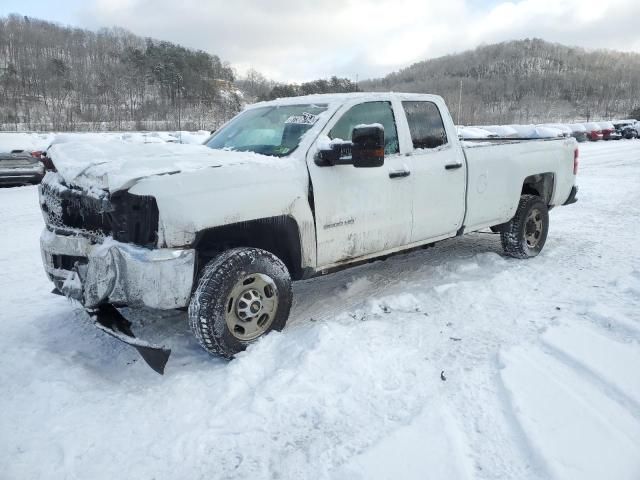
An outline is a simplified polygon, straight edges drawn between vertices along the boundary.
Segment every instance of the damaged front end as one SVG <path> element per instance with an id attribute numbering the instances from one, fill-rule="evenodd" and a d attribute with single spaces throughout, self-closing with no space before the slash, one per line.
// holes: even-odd
<path id="1" fill-rule="evenodd" d="M 158 212 L 154 197 L 133 195 L 123 191 L 112 195 L 104 191 L 93 192 L 67 186 L 55 172 L 48 172 L 40 188 L 40 202 L 46 226 L 41 236 L 41 249 L 45 270 L 59 292 L 79 302 L 85 307 L 97 326 L 113 336 L 135 347 L 156 372 L 162 370 L 170 351 L 141 341 L 133 335 L 130 324 L 113 306 L 146 307 L 166 310 L 187 307 L 190 298 L 196 258 L 195 251 L 190 249 L 153 248 L 157 242 Z M 157 349 L 157 356 L 150 353 L 152 349 Z M 148 361 L 155 357 L 154 366 Z M 156 363 L 165 356 L 164 362 Z"/>
<path id="2" fill-rule="evenodd" d="M 164 374 L 164 369 L 172 351 L 164 346 L 159 346 L 136 338 L 131 329 L 131 324 L 112 304 L 106 304 L 94 309 L 87 310 L 96 327 L 121 341 L 134 347 L 149 366 L 155 371 L 160 374 Z"/>

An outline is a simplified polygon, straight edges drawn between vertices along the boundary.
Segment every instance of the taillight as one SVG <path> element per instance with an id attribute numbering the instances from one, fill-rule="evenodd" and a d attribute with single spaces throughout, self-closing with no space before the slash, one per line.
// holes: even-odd
<path id="1" fill-rule="evenodd" d="M 40 159 L 42 155 L 42 151 L 34 151 L 30 153 L 32 157 Z"/>
<path id="2" fill-rule="evenodd" d="M 573 171 L 573 175 L 577 175 L 579 163 L 579 150 L 577 147 L 574 151 Z"/>
<path id="3" fill-rule="evenodd" d="M 43 156 L 39 159 L 44 166 L 46 171 L 58 172 L 57 171 L 57 170 L 51 159 L 45 155 L 41 155 Z"/>

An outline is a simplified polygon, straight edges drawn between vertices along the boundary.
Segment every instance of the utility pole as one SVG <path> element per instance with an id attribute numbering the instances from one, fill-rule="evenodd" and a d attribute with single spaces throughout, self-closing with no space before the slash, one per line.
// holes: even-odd
<path id="1" fill-rule="evenodd" d="M 179 143 L 183 144 L 182 143 L 182 139 L 181 132 L 182 132 L 181 125 L 181 82 L 182 78 L 180 73 L 177 74 L 178 98 L 177 96 L 178 104 L 178 123 L 179 139 Z"/>
<path id="2" fill-rule="evenodd" d="M 457 124 L 460 125 L 461 109 L 462 90 L 463 84 L 462 79 L 460 80 L 459 95 L 459 101 L 457 119 Z"/>

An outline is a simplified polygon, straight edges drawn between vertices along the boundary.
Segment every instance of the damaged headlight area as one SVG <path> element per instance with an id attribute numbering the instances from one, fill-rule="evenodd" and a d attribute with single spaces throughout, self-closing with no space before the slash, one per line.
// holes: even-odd
<path id="1" fill-rule="evenodd" d="M 128 192 L 118 192 L 111 196 L 111 203 L 113 210 L 109 212 L 112 235 L 115 240 L 125 243 L 131 243 L 142 246 L 152 247 L 156 246 L 158 238 L 158 231 L 159 213 L 155 197 L 149 196 L 140 196 L 131 194 Z"/>
<path id="2" fill-rule="evenodd" d="M 104 191 L 87 191 L 76 187 L 65 185 L 60 176 L 52 172 L 48 172 L 40 187 L 40 203 L 46 224 L 53 232 L 72 234 L 81 234 L 94 239 L 111 236 L 117 241 L 151 248 L 157 246 L 159 214 L 155 198 L 151 196 L 137 196 L 126 191 L 110 194 Z"/>

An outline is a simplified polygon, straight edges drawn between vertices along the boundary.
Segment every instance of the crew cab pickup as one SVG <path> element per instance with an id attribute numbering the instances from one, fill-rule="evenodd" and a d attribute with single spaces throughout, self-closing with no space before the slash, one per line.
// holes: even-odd
<path id="1" fill-rule="evenodd" d="M 189 324 L 201 345 L 209 352 L 230 357 L 270 331 L 284 328 L 292 302 L 291 282 L 489 227 L 499 235 L 506 255 L 518 258 L 536 257 L 545 245 L 551 208 L 576 202 L 578 151 L 574 138 L 525 140 L 492 138 L 487 141 L 462 142 L 442 98 L 433 95 L 394 93 L 355 93 L 288 98 L 251 105 L 218 130 L 202 145 L 152 144 L 147 145 L 108 141 L 52 144 L 47 153 L 49 169 L 40 187 L 40 201 L 46 225 L 40 240 L 45 269 L 58 291 L 81 302 L 102 329 L 148 352 L 155 347 L 133 338 L 129 323 L 120 318 L 116 306 L 147 307 L 158 309 L 188 309 Z"/>

